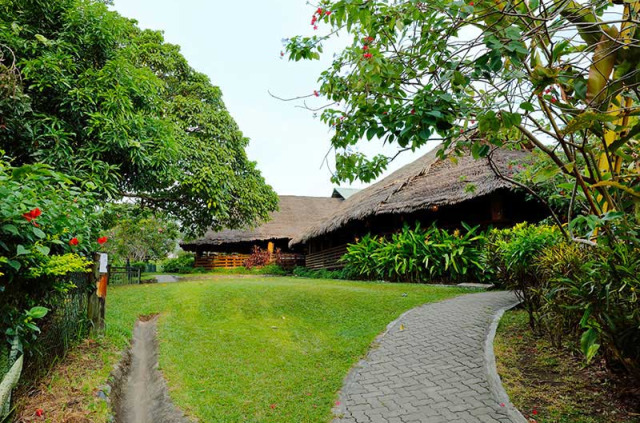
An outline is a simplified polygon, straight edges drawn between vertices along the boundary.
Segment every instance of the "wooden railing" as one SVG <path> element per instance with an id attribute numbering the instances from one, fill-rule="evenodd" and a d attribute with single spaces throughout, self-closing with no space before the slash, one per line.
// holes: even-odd
<path id="1" fill-rule="evenodd" d="M 281 253 L 279 260 L 279 265 L 285 269 L 291 269 L 297 266 L 305 266 L 305 256 L 301 254 L 287 253 Z"/>
<path id="2" fill-rule="evenodd" d="M 347 244 L 326 249 L 319 252 L 308 254 L 306 257 L 306 267 L 313 269 L 336 269 L 344 267 L 343 263 L 339 262 L 339 260 L 347 251 Z"/>
<path id="3" fill-rule="evenodd" d="M 232 268 L 244 266 L 245 262 L 251 256 L 246 254 L 222 254 L 218 255 L 209 255 L 198 257 L 195 262 L 195 266 L 209 270 L 216 268 Z M 283 268 L 288 269 L 298 266 L 305 266 L 305 256 L 301 254 L 284 253 L 280 255 L 280 264 Z"/>
<path id="4" fill-rule="evenodd" d="M 216 255 L 202 256 L 196 259 L 195 263 L 195 267 L 200 267 L 209 270 L 216 268 L 232 268 L 239 267 L 243 266 L 245 262 L 250 256 L 246 254 L 225 254 L 223 255 Z"/>

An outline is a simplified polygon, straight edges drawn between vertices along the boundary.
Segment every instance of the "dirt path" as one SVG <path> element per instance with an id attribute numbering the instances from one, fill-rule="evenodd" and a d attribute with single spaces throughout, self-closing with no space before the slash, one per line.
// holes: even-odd
<path id="1" fill-rule="evenodd" d="M 113 373 L 111 401 L 115 414 L 115 423 L 189 423 L 188 419 L 175 407 L 170 399 L 166 383 L 161 373 L 158 369 L 158 346 L 156 333 L 157 316 L 152 316 L 148 318 L 142 318 L 135 324 L 131 348 L 123 354 L 123 359 Z"/>

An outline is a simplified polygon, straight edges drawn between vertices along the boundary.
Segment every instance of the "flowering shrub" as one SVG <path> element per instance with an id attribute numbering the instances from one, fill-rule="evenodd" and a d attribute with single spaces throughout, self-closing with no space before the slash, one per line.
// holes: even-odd
<path id="1" fill-rule="evenodd" d="M 0 330 L 10 336 L 18 335 L 26 343 L 34 338 L 38 330 L 33 320 L 45 317 L 41 310 L 33 314 L 34 307 L 55 308 L 60 293 L 68 289 L 70 282 L 61 277 L 69 272 L 86 270 L 87 261 L 83 257 L 96 250 L 98 230 L 95 200 L 86 187 L 82 187 L 77 181 L 54 171 L 46 165 L 26 165 L 13 168 L 6 159 L 0 159 L 0 296 Z"/>

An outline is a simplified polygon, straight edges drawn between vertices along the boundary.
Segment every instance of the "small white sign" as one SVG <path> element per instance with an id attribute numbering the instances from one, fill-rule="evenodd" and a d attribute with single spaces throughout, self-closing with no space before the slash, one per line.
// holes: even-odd
<path id="1" fill-rule="evenodd" d="M 99 273 L 108 273 L 108 267 L 107 269 L 108 263 L 108 255 L 105 253 L 100 253 L 99 262 Z"/>

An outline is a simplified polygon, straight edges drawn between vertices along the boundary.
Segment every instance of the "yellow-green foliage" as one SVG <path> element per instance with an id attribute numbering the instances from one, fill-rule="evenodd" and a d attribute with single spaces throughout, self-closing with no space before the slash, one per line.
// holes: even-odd
<path id="1" fill-rule="evenodd" d="M 74 253 L 68 253 L 63 255 L 43 256 L 43 262 L 38 266 L 30 269 L 30 274 L 32 277 L 51 276 L 62 276 L 74 272 L 90 272 L 91 261 Z"/>

